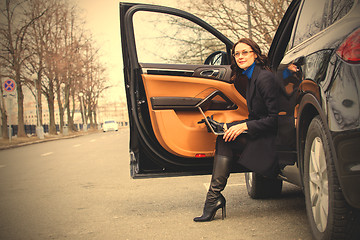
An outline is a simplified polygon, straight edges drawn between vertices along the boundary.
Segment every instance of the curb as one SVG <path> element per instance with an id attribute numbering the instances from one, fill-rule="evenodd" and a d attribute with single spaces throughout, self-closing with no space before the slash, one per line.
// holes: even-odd
<path id="1" fill-rule="evenodd" d="M 82 133 L 77 135 L 73 135 L 57 137 L 47 139 L 43 139 L 32 141 L 21 143 L 16 144 L 12 145 L 4 146 L 0 146 L 0 151 L 24 146 L 35 144 L 52 141 L 64 139 L 69 139 L 78 137 L 94 133 L 98 133 L 96 132 L 88 132 L 86 133 Z"/>

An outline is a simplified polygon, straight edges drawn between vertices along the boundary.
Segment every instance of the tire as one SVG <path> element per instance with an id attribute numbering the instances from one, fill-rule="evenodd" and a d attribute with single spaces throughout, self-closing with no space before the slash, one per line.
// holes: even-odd
<path id="1" fill-rule="evenodd" d="M 282 186 L 282 180 L 281 180 L 270 178 L 263 177 L 262 175 L 252 172 L 248 172 L 246 173 L 245 174 L 245 179 L 247 190 L 248 193 L 251 198 L 256 199 L 260 199 L 277 197 L 281 194 Z"/>
<path id="2" fill-rule="evenodd" d="M 359 224 L 360 218 L 359 211 L 351 208 L 344 199 L 335 169 L 333 158 L 330 146 L 330 140 L 325 131 L 325 126 L 318 115 L 311 121 L 306 137 L 304 153 L 304 186 L 306 209 L 312 233 L 316 240 L 332 240 L 359 239 Z"/>

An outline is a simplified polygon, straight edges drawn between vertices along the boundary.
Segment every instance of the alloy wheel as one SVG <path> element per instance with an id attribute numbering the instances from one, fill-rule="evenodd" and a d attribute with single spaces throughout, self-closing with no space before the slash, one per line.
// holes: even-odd
<path id="1" fill-rule="evenodd" d="M 309 182 L 310 198 L 312 210 L 313 217 L 317 227 L 320 232 L 324 232 L 326 228 L 329 210 L 329 199 L 328 178 L 325 154 L 323 145 L 322 141 L 320 137 L 315 137 L 312 143 L 310 156 L 309 169 Z"/>

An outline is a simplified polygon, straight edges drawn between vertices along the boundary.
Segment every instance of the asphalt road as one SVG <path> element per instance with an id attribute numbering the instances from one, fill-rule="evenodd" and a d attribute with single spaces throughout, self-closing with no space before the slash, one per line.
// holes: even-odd
<path id="1" fill-rule="evenodd" d="M 210 176 L 199 176 L 132 180 L 129 175 L 128 130 L 124 129 L 118 132 L 98 133 L 76 138 L 49 142 L 0 151 L 0 239 L 118 239 L 140 240 L 145 239 L 192 239 L 257 240 L 308 240 L 312 239 L 306 217 L 304 199 L 300 189 L 285 183 L 282 195 L 279 199 L 261 200 L 252 200 L 247 195 L 243 174 L 232 174 L 224 193 L 227 200 L 227 218 L 221 221 L 221 210 L 216 216 L 214 221 L 205 223 L 194 223 L 192 218 L 201 214 Z"/>

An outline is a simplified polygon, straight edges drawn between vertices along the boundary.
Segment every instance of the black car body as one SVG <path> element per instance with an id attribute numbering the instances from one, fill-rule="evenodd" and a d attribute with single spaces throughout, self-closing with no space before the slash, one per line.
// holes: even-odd
<path id="1" fill-rule="evenodd" d="M 280 108 L 277 147 L 282 170 L 278 180 L 270 180 L 253 173 L 245 173 L 249 195 L 254 198 L 272 196 L 281 192 L 281 180 L 293 183 L 303 188 L 311 228 L 315 239 L 345 239 L 346 236 L 354 239 L 358 237 L 360 220 L 360 88 L 360 2 L 353 0 L 306 1 L 294 0 L 289 7 L 275 35 L 268 56 L 280 88 L 279 100 Z M 211 171 L 215 136 L 207 133 L 206 128 L 196 123 L 202 118 L 201 111 L 209 116 L 214 114 L 215 120 L 226 122 L 247 118 L 246 100 L 235 91 L 230 82 L 230 59 L 233 42 L 202 20 L 188 13 L 176 9 L 151 5 L 124 3 L 120 3 L 121 31 L 125 81 L 130 123 L 130 166 L 132 178 L 144 177 L 207 174 Z M 140 42 L 134 31 L 134 16 L 139 12 L 170 15 L 170 22 L 189 22 L 177 25 L 184 27 L 194 23 L 193 31 L 201 29 L 219 42 L 205 60 L 179 64 L 175 61 L 169 63 L 143 62 L 140 57 L 142 51 Z M 182 38 L 181 30 L 166 30 L 169 39 Z M 158 55 L 167 54 L 167 48 L 159 42 L 158 46 L 153 45 Z M 203 52 L 206 47 L 195 45 Z M 245 172 L 241 168 L 232 171 Z M 155 29 L 161 29 L 160 25 L 155 25 Z M 297 69 L 290 72 L 290 66 Z M 169 37 L 172 31 L 177 34 Z"/>

